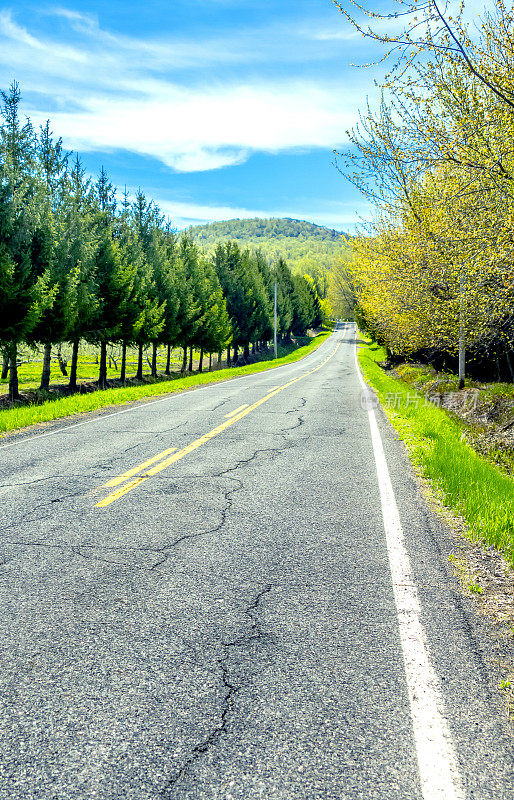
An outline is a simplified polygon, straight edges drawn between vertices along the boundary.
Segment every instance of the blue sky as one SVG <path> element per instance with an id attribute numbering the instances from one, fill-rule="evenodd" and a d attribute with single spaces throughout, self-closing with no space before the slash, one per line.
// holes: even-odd
<path id="1" fill-rule="evenodd" d="M 66 146 L 79 152 L 87 169 L 94 173 L 103 165 L 115 184 L 132 192 L 140 186 L 172 219 L 178 228 L 211 220 L 255 216 L 291 216 L 346 230 L 369 211 L 361 197 L 333 167 L 332 149 L 345 147 L 345 131 L 357 121 L 357 113 L 374 90 L 372 72 L 350 66 L 369 60 L 370 44 L 362 41 L 329 0 L 172 0 L 150 1 L 145 7 L 133 0 L 97 2 L 70 2 L 60 5 L 19 2 L 0 6 L 0 85 L 5 89 L 14 78 L 21 84 L 24 111 L 38 125 L 50 117 L 55 134 L 62 137 Z"/>

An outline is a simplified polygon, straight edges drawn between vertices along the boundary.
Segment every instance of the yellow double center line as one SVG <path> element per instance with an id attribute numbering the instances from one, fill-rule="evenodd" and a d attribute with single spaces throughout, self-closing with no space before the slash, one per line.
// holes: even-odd
<path id="1" fill-rule="evenodd" d="M 340 342 L 331 354 L 315 368 L 275 388 L 262 398 L 249 406 L 241 406 L 232 413 L 227 420 L 180 450 L 170 448 L 158 454 L 144 462 L 107 482 L 102 488 L 110 488 L 124 484 L 97 503 L 95 507 L 106 507 L 134 488 L 157 474 L 170 465 L 197 449 L 285 389 L 322 368 L 335 354 L 340 346 Z"/>

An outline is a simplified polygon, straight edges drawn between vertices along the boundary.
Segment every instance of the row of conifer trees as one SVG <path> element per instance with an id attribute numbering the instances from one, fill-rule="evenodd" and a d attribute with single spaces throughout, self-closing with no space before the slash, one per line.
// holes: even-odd
<path id="1" fill-rule="evenodd" d="M 261 254 L 241 250 L 235 242 L 219 243 L 211 256 L 202 251 L 187 233 L 179 235 L 154 203 L 140 191 L 131 200 L 125 190 L 120 201 L 103 167 L 96 181 L 87 176 L 79 158 L 64 151 L 61 139 L 54 139 L 49 122 L 36 131 L 30 121 L 20 119 L 20 93 L 17 83 L 2 95 L 0 142 L 0 344 L 9 373 L 10 399 L 18 398 L 18 352 L 20 344 L 42 347 L 44 353 L 41 388 L 49 388 L 52 345 L 71 342 L 70 389 L 76 388 L 78 355 L 81 341 L 100 347 L 99 388 L 107 384 L 107 349 L 110 342 L 122 345 L 120 380 L 125 380 L 127 347 L 138 347 L 137 378 L 142 379 L 144 351 L 152 349 L 152 373 L 156 375 L 158 346 L 167 346 L 167 373 L 172 347 L 183 347 L 183 370 L 187 369 L 188 348 L 191 362 L 193 347 L 209 354 L 228 348 L 228 362 L 248 357 L 250 345 L 256 350 L 272 338 L 274 286 L 277 282 L 278 335 L 300 335 L 321 322 L 319 301 L 313 281 L 291 273 L 283 259 L 270 266 Z"/>

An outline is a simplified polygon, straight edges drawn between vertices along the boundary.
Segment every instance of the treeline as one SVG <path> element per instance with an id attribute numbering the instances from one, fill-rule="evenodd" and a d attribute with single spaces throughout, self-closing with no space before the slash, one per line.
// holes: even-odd
<path id="1" fill-rule="evenodd" d="M 354 255 L 350 272 L 361 321 L 389 350 L 391 356 L 427 359 L 437 367 L 458 368 L 463 380 L 465 367 L 471 375 L 514 381 L 514 86 L 512 68 L 514 53 L 514 9 L 498 0 L 473 32 L 465 23 L 462 10 L 456 17 L 446 17 L 434 3 L 423 7 L 405 0 L 396 32 L 363 31 L 403 55 L 384 83 L 383 102 L 375 114 L 368 108 L 353 135 L 353 151 L 341 159 L 340 166 L 376 207 L 376 221 L 354 244 Z"/>
<path id="2" fill-rule="evenodd" d="M 318 294 L 323 303 L 325 313 L 329 316 L 342 313 L 337 293 L 333 288 L 332 274 L 338 269 L 341 261 L 346 259 L 349 248 L 350 235 L 307 222 L 284 218 L 256 219 L 236 219 L 191 227 L 189 230 L 194 240 L 207 249 L 212 250 L 221 239 L 230 238 L 251 249 L 260 249 L 268 260 L 285 259 L 293 274 L 308 274 L 314 279 Z"/>
<path id="3" fill-rule="evenodd" d="M 211 241 L 222 238 L 230 238 L 246 240 L 251 239 L 261 239 L 292 238 L 307 240 L 317 239 L 322 241 L 326 240 L 334 242 L 341 243 L 341 239 L 346 237 L 341 232 L 301 220 L 297 220 L 289 218 L 252 218 L 250 219 L 238 219 L 215 222 L 204 225 L 194 226 L 191 230 L 196 238 L 200 241 Z"/>
<path id="4" fill-rule="evenodd" d="M 193 348 L 200 351 L 200 370 L 203 353 L 219 353 L 226 348 L 228 364 L 248 357 L 251 348 L 257 351 L 272 339 L 274 287 L 277 282 L 278 336 L 301 335 L 322 321 L 319 301 L 313 280 L 292 274 L 282 258 L 270 267 L 261 252 L 251 253 L 232 242 L 219 243 L 212 255 L 206 255 L 188 234 L 178 235 L 153 201 L 147 199 L 140 190 L 132 201 L 125 190 L 121 202 L 103 167 L 96 181 L 87 177 L 79 157 L 63 151 L 62 141 L 53 137 L 49 122 L 37 132 L 29 120 L 20 120 L 20 93 L 17 83 L 2 93 L 0 140 L 0 345 L 9 374 L 9 398 L 18 399 L 17 355 L 20 344 L 44 347 L 41 389 L 48 389 L 52 346 L 64 342 L 72 343 L 70 390 L 76 389 L 79 347 L 81 340 L 100 346 L 98 385 L 103 389 L 107 382 L 107 345 L 121 343 L 120 381 L 126 378 L 126 347 L 138 347 L 137 379 L 143 378 L 143 355 L 149 346 L 152 351 L 152 375 L 156 375 L 158 346 L 167 346 L 167 371 L 169 375 L 172 347 L 183 347 L 183 370 L 191 369 Z"/>

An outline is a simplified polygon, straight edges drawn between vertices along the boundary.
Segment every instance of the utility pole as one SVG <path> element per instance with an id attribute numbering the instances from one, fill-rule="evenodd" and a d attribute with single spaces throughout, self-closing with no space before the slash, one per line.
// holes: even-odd
<path id="1" fill-rule="evenodd" d="M 274 358 L 277 359 L 277 283 L 275 280 L 274 289 Z"/>
<path id="2" fill-rule="evenodd" d="M 458 388 L 460 389 L 464 388 L 465 382 L 465 369 L 466 347 L 465 315 L 464 292 L 464 282 L 463 277 L 461 274 L 459 289 L 459 303 L 460 307 L 459 314 L 459 336 L 458 359 Z"/>
<path id="3" fill-rule="evenodd" d="M 463 267 L 466 271 L 464 275 L 461 269 L 459 277 L 459 326 L 458 349 L 458 388 L 463 389 L 465 384 L 466 352 L 466 313 L 465 294 L 467 287 L 467 261 L 469 254 L 463 248 Z M 464 226 L 461 218 L 459 216 L 456 221 L 458 227 L 462 232 L 460 236 L 462 244 L 465 245 L 464 232 Z"/>

